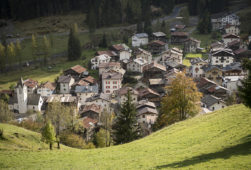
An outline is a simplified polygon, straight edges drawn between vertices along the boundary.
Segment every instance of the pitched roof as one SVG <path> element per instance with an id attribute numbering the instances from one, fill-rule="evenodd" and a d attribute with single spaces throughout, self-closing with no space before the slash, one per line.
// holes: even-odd
<path id="1" fill-rule="evenodd" d="M 151 42 L 150 41 L 149 45 L 158 44 L 156 45 L 162 46 L 166 45 L 166 43 L 159 40 L 155 40 Z"/>
<path id="2" fill-rule="evenodd" d="M 94 104 L 90 104 L 92 105 L 85 105 L 82 111 L 82 113 L 89 112 L 87 111 L 92 111 L 98 113 L 102 112 L 101 111 L 101 106 Z"/>
<path id="3" fill-rule="evenodd" d="M 77 73 L 81 74 L 82 73 L 86 71 L 86 68 L 83 67 L 79 65 L 76 65 L 70 68 L 70 69 L 76 72 Z"/>
<path id="4" fill-rule="evenodd" d="M 175 25 L 175 28 L 178 29 L 183 29 L 187 26 L 183 25 L 177 25 L 179 24 Z"/>
<path id="5" fill-rule="evenodd" d="M 96 125 L 98 121 L 94 119 L 88 117 L 84 117 L 82 121 L 83 121 L 83 127 L 87 129 L 91 127 Z"/>
<path id="6" fill-rule="evenodd" d="M 73 103 L 77 101 L 77 97 L 75 96 L 69 95 L 56 94 L 52 95 L 48 98 L 46 102 L 49 103 L 55 102 L 68 103 Z"/>
<path id="7" fill-rule="evenodd" d="M 201 102 L 205 104 L 209 107 L 219 102 L 223 102 L 224 104 L 224 101 L 223 101 L 219 98 L 215 96 L 211 95 L 208 95 L 204 96 L 201 100 Z"/>
<path id="8" fill-rule="evenodd" d="M 160 94 L 149 88 L 143 88 L 145 89 L 141 89 L 137 90 L 139 91 L 139 96 L 142 97 L 149 94 L 153 94 L 157 96 L 160 96 Z"/>
<path id="9" fill-rule="evenodd" d="M 165 83 L 166 82 L 162 79 L 149 79 L 149 84 L 152 85 L 164 85 Z"/>
<path id="10" fill-rule="evenodd" d="M 83 78 L 82 80 L 91 84 L 95 84 L 97 81 L 94 77 L 90 76 Z"/>
<path id="11" fill-rule="evenodd" d="M 53 91 L 56 89 L 56 83 L 53 83 L 48 81 L 44 83 L 39 86 L 39 88 L 45 88 L 49 89 Z"/>
<path id="12" fill-rule="evenodd" d="M 146 54 L 147 55 L 153 55 L 151 53 L 141 48 L 138 48 L 134 51 L 136 55 L 138 55 L 142 53 Z"/>
<path id="13" fill-rule="evenodd" d="M 121 67 L 121 64 L 118 62 L 109 62 L 107 63 L 101 63 L 99 66 L 99 68 L 106 68 L 113 67 L 118 66 L 116 67 Z"/>
<path id="14" fill-rule="evenodd" d="M 74 83 L 73 86 L 89 86 L 91 84 L 87 82 L 82 79 L 80 80 L 79 81 Z"/>
<path id="15" fill-rule="evenodd" d="M 29 94 L 28 96 L 28 100 L 27 105 L 38 105 L 39 103 L 39 99 L 40 101 L 41 95 L 39 94 Z"/>
<path id="16" fill-rule="evenodd" d="M 144 114 L 156 114 L 157 116 L 158 113 L 156 109 L 151 108 L 147 107 L 143 107 L 143 108 L 138 110 L 138 112 L 137 116 Z"/>
<path id="17" fill-rule="evenodd" d="M 26 79 L 28 80 L 24 80 L 23 83 L 25 85 L 30 88 L 33 88 L 37 86 L 38 85 L 38 81 L 37 81 L 30 79 Z"/>
<path id="18" fill-rule="evenodd" d="M 134 62 L 142 66 L 146 65 L 147 63 L 147 61 L 141 58 L 137 58 L 132 61 L 130 62 Z"/>
<path id="19" fill-rule="evenodd" d="M 154 103 L 147 100 L 141 100 L 138 102 L 138 106 L 137 104 L 136 109 L 138 109 L 144 107 L 156 108 L 156 105 Z"/>
<path id="20" fill-rule="evenodd" d="M 140 33 L 133 35 L 136 36 L 138 38 L 148 38 L 148 34 L 146 33 Z"/>
<path id="21" fill-rule="evenodd" d="M 124 87 L 120 89 L 119 88 L 118 93 L 120 96 L 125 95 L 128 93 L 129 90 L 132 94 L 138 95 L 139 94 L 137 90 L 136 90 L 131 87 Z"/>
<path id="22" fill-rule="evenodd" d="M 97 53 L 95 54 L 99 55 L 97 56 L 105 54 L 111 57 L 116 56 L 117 56 L 117 53 L 113 51 L 108 50 L 106 51 L 97 51 Z"/>
<path id="23" fill-rule="evenodd" d="M 161 37 L 166 36 L 166 34 L 162 32 L 156 32 L 152 34 L 157 37 Z"/>
<path id="24" fill-rule="evenodd" d="M 247 51 L 249 51 L 243 48 L 241 48 L 239 49 L 234 51 L 235 54 L 238 55 Z"/>
<path id="25" fill-rule="evenodd" d="M 225 38 L 241 38 L 239 36 L 232 34 L 226 34 L 221 37 Z"/>
<path id="26" fill-rule="evenodd" d="M 75 93 L 98 93 L 99 89 L 98 86 L 76 86 L 75 91 Z"/>
<path id="27" fill-rule="evenodd" d="M 227 48 L 219 48 L 221 49 L 217 49 L 213 51 L 212 56 L 214 56 L 219 53 L 224 52 L 222 53 L 227 53 L 233 56 L 234 54 L 232 50 Z"/>
<path id="28" fill-rule="evenodd" d="M 147 65 L 143 67 L 143 71 L 148 70 L 152 68 L 157 68 L 163 71 L 166 71 L 166 67 L 162 65 L 155 62 L 152 63 Z"/>
<path id="29" fill-rule="evenodd" d="M 219 66 L 213 65 L 206 65 L 201 68 L 206 72 L 216 69 L 221 71 L 223 70 L 218 67 Z"/>
<path id="30" fill-rule="evenodd" d="M 177 36 L 188 37 L 188 33 L 184 32 L 173 32 L 172 31 L 171 36 Z"/>
<path id="31" fill-rule="evenodd" d="M 58 80 L 58 83 L 70 83 L 70 82 L 72 78 L 71 76 L 60 76 Z"/>
<path id="32" fill-rule="evenodd" d="M 116 51 L 129 51 L 130 49 L 127 45 L 123 44 L 115 44 L 114 46 L 113 44 L 111 48 L 115 50 Z"/>
<path id="33" fill-rule="evenodd" d="M 106 72 L 102 73 L 102 79 L 111 79 L 115 80 L 122 79 L 123 75 L 122 77 L 122 74 L 115 71 L 108 71 L 110 72 Z"/>
<path id="34" fill-rule="evenodd" d="M 109 95 L 103 93 L 99 93 L 101 94 L 98 94 L 89 98 L 86 99 L 86 102 L 90 102 L 100 99 L 110 102 L 110 100 Z"/>
<path id="35" fill-rule="evenodd" d="M 193 41 L 197 43 L 198 43 L 202 42 L 194 38 L 191 37 L 186 40 L 187 41 Z"/>

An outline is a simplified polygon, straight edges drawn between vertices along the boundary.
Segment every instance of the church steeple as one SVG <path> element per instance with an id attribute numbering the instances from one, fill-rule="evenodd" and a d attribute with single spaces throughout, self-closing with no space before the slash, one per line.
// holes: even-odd
<path id="1" fill-rule="evenodd" d="M 23 78 L 21 76 L 17 84 L 17 88 L 19 86 L 23 87 L 24 81 L 23 83 Z"/>

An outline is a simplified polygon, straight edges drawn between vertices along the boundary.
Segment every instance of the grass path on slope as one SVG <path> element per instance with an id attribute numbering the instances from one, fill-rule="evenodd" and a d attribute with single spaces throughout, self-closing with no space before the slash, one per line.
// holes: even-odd
<path id="1" fill-rule="evenodd" d="M 46 169 L 50 168 L 55 169 L 156 169 L 181 168 L 187 169 L 191 168 L 196 169 L 251 169 L 251 111 L 242 105 L 237 105 L 226 108 L 220 111 L 181 122 L 159 131 L 147 137 L 128 144 L 101 149 L 87 150 L 70 149 L 62 151 L 38 151 L 34 152 L 26 151 L 0 151 L 0 160 L 2 160 L 0 167 L 5 168 L 32 169 Z"/>

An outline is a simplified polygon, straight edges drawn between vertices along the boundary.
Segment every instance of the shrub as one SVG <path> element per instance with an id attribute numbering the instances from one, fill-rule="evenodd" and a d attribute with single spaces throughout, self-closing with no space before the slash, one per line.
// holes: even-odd
<path id="1" fill-rule="evenodd" d="M 71 133 L 64 132 L 64 133 L 60 135 L 60 139 L 61 143 L 70 147 L 78 148 L 80 149 L 84 149 L 86 148 L 86 144 L 84 140 L 81 136 Z M 90 147 L 92 146 L 87 146 Z"/>
<path id="2" fill-rule="evenodd" d="M 0 129 L 0 139 L 4 139 L 4 130 L 2 129 Z"/>

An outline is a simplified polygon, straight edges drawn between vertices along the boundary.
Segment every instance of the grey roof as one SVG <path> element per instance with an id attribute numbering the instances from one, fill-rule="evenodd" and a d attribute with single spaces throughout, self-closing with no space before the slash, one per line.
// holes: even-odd
<path id="1" fill-rule="evenodd" d="M 240 62 L 237 62 L 233 63 L 229 65 L 228 65 L 222 69 L 224 70 L 222 71 L 226 71 L 237 70 L 241 71 L 242 70 L 241 65 L 241 63 Z"/>
<path id="2" fill-rule="evenodd" d="M 166 34 L 162 32 L 154 32 L 153 35 L 157 37 L 161 37 L 166 36 Z"/>
<path id="3" fill-rule="evenodd" d="M 216 69 L 221 70 L 218 66 L 214 65 L 206 65 L 201 68 L 206 72 L 207 72 L 216 68 Z"/>
<path id="4" fill-rule="evenodd" d="M 113 80 L 122 79 L 123 75 L 122 77 L 122 74 L 114 71 L 109 71 L 111 72 L 106 72 L 102 74 L 102 79 L 112 79 Z"/>
<path id="5" fill-rule="evenodd" d="M 10 105 L 14 105 L 12 104 L 18 103 L 17 96 L 15 93 L 13 96 L 9 98 L 9 102 L 7 103 Z"/>
<path id="6" fill-rule="evenodd" d="M 109 102 L 110 100 L 108 95 L 101 93 L 99 94 L 98 94 L 89 98 L 86 99 L 86 102 L 90 102 L 100 99 L 105 100 Z"/>
<path id="7" fill-rule="evenodd" d="M 70 82 L 72 77 L 70 76 L 60 76 L 58 80 L 59 83 L 69 83 Z"/>
<path id="8" fill-rule="evenodd" d="M 204 60 L 199 57 L 195 58 L 194 58 L 191 60 L 190 61 L 192 65 L 195 64 L 199 63 L 200 62 L 206 62 Z"/>
<path id="9" fill-rule="evenodd" d="M 215 104 L 216 103 L 221 102 L 219 101 L 223 102 L 221 99 L 212 95 L 208 95 L 204 96 L 201 100 L 201 102 L 205 104 L 209 107 Z"/>
<path id="10" fill-rule="evenodd" d="M 27 105 L 38 105 L 39 103 L 39 102 L 41 95 L 39 94 L 29 94 L 28 96 L 28 100 Z"/>
<path id="11" fill-rule="evenodd" d="M 138 110 L 137 112 L 138 112 L 137 116 L 141 115 L 142 114 L 150 114 L 148 113 L 153 114 L 158 114 L 157 110 L 152 108 L 146 107 L 143 108 Z"/>
<path id="12" fill-rule="evenodd" d="M 148 38 L 148 34 L 146 33 L 140 33 L 133 35 L 136 36 L 138 38 Z"/>
<path id="13" fill-rule="evenodd" d="M 75 91 L 75 93 L 98 93 L 99 90 L 98 85 L 94 85 L 96 86 L 76 86 Z"/>

